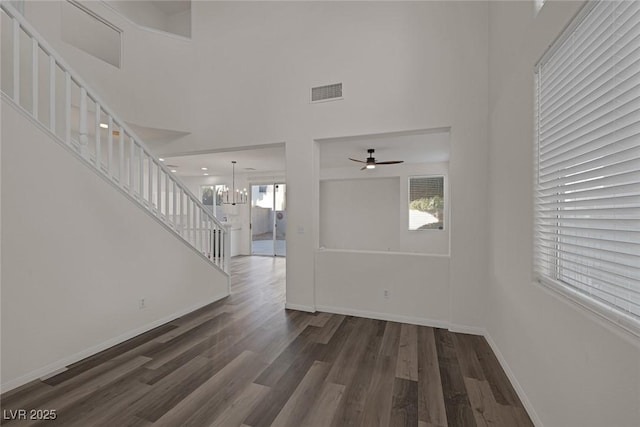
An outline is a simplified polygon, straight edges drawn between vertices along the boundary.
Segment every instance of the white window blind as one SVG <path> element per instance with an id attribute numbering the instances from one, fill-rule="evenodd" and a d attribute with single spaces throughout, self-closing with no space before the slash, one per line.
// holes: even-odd
<path id="1" fill-rule="evenodd" d="M 535 266 L 537 279 L 640 337 L 640 1 L 603 1 L 589 3 L 536 67 L 535 228 Z"/>

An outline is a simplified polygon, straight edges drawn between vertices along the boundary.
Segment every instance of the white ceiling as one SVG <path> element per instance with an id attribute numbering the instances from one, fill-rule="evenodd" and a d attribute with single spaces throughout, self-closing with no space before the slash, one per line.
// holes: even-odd
<path id="1" fill-rule="evenodd" d="M 367 149 L 371 148 L 375 149 L 374 158 L 378 161 L 402 160 L 407 164 L 422 163 L 445 162 L 449 160 L 449 129 L 439 129 L 437 130 L 429 130 L 406 132 L 397 132 L 385 134 L 359 136 L 344 138 L 333 138 L 320 141 L 320 169 L 328 168 L 359 167 L 356 163 L 349 160 L 350 157 L 355 159 L 364 160 L 368 157 Z"/>
<path id="2" fill-rule="evenodd" d="M 211 176 L 231 175 L 232 165 L 231 161 L 237 161 L 236 168 L 236 173 L 269 172 L 281 172 L 285 170 L 285 150 L 284 146 L 274 147 L 236 151 L 217 152 L 213 153 L 182 156 L 165 157 L 165 165 L 177 165 L 177 175 L 182 176 L 202 176 L 206 172 Z M 201 167 L 207 167 L 208 171 L 203 171 Z M 255 170 L 246 170 L 250 168 Z"/>
<path id="3" fill-rule="evenodd" d="M 349 160 L 349 157 L 366 160 L 368 148 L 374 148 L 376 161 L 404 160 L 405 164 L 416 164 L 449 161 L 449 129 L 437 129 L 348 137 L 324 139 L 320 141 L 320 169 L 353 167 L 358 168 L 362 166 Z M 274 147 L 244 149 L 246 150 L 217 152 L 212 153 L 165 157 L 165 164 L 177 166 L 177 176 L 202 176 L 205 172 L 212 176 L 230 175 L 232 167 L 231 161 L 236 160 L 236 173 L 249 173 L 282 172 L 286 170 L 285 147 L 282 145 Z M 206 167 L 208 171 L 203 171 L 201 167 Z"/>
<path id="4" fill-rule="evenodd" d="M 151 149 L 157 148 L 162 145 L 174 142 L 178 139 L 191 134 L 187 132 L 168 129 L 155 128 L 142 126 L 128 121 L 127 123 L 139 138 L 146 143 L 149 147 Z"/>

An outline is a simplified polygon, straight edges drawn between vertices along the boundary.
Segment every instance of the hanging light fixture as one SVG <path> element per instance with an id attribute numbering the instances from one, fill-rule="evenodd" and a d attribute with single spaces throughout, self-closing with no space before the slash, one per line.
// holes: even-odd
<path id="1" fill-rule="evenodd" d="M 236 161 L 232 161 L 232 189 L 230 190 L 226 185 L 218 189 L 218 195 L 223 204 L 230 205 L 234 206 L 238 204 L 246 204 L 248 200 L 248 193 L 246 188 L 241 191 L 235 188 L 235 169 Z"/>

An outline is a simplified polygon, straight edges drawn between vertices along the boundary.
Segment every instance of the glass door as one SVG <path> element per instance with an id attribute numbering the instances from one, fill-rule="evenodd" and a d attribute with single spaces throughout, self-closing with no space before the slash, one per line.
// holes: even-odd
<path id="1" fill-rule="evenodd" d="M 286 256 L 286 188 L 285 184 L 266 184 L 264 185 L 251 185 L 251 253 L 255 255 Z"/>

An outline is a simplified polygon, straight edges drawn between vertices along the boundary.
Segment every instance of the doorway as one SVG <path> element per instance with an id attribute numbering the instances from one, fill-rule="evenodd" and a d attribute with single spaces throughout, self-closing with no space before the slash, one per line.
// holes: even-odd
<path id="1" fill-rule="evenodd" d="M 275 183 L 273 184 L 260 184 L 251 186 L 251 255 L 286 256 L 286 185 L 282 183 Z"/>

